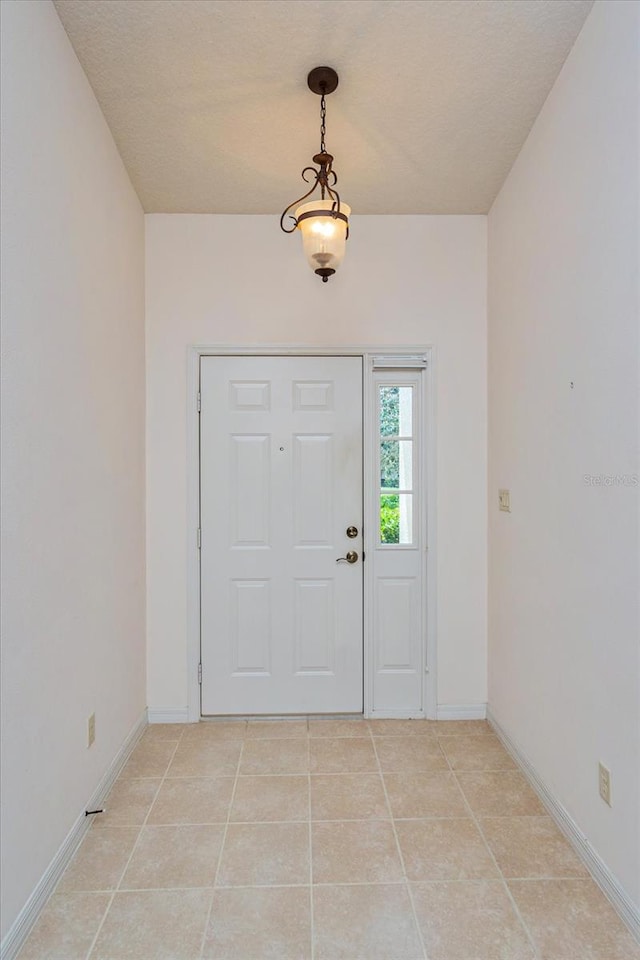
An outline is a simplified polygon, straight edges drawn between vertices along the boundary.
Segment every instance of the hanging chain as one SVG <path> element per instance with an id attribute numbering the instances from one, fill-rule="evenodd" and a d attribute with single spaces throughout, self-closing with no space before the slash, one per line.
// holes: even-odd
<path id="1" fill-rule="evenodd" d="M 321 136 L 320 153 L 326 153 L 325 137 L 326 133 L 326 105 L 324 91 L 321 96 L 321 108 L 320 112 L 321 122 L 320 130 Z"/>
<path id="2" fill-rule="evenodd" d="M 291 209 L 300 205 L 320 187 L 321 200 L 324 201 L 327 194 L 332 203 L 318 211 L 314 211 L 313 215 L 331 216 L 335 219 L 339 218 L 347 224 L 345 237 L 349 238 L 348 219 L 341 211 L 341 205 L 339 193 L 334 189 L 337 183 L 337 177 L 332 168 L 333 158 L 327 151 L 325 142 L 326 132 L 326 104 L 327 80 L 318 78 L 313 74 L 325 72 L 323 67 L 309 74 L 309 87 L 315 93 L 320 93 L 320 152 L 313 157 L 313 163 L 318 165 L 319 169 L 314 166 L 308 166 L 303 169 L 302 176 L 306 183 L 310 183 L 310 175 L 315 179 L 311 188 L 302 196 L 287 206 L 281 215 L 280 226 L 285 233 L 293 233 L 300 223 L 295 216 L 289 216 L 294 225 L 289 228 L 284 226 L 284 219 Z M 337 87 L 337 75 L 334 82 L 329 75 L 330 91 Z M 306 217 L 312 216 L 311 211 L 300 215 Z M 335 71 L 328 70 L 328 74 L 335 74 Z"/>

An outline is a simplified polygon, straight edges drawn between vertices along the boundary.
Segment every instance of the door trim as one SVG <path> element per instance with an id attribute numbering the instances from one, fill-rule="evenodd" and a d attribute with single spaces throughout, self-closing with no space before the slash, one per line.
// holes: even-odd
<path id="1" fill-rule="evenodd" d="M 426 441 L 423 445 L 423 476 L 426 480 L 422 494 L 426 517 L 426 573 L 423 594 L 423 611 L 426 625 L 425 660 L 422 695 L 423 710 L 406 712 L 407 717 L 425 717 L 435 720 L 437 713 L 436 504 L 436 351 L 433 345 L 357 345 L 311 346 L 307 344 L 221 345 L 197 345 L 187 347 L 187 459 L 186 546 L 187 568 L 187 706 L 189 723 L 200 720 L 200 687 L 198 676 L 200 657 L 201 604 L 200 561 L 198 534 L 200 519 L 200 445 L 198 399 L 200 384 L 200 358 L 207 355 L 270 356 L 355 356 L 363 358 L 363 489 L 365 518 L 371 517 L 377 488 L 373 466 L 375 462 L 374 443 L 376 425 L 373 421 L 373 359 L 381 354 L 410 358 L 420 353 L 427 356 L 427 366 L 423 378 L 423 404 Z M 365 561 L 364 576 L 363 661 L 364 717 L 372 716 L 373 660 L 372 652 L 373 570 Z"/>

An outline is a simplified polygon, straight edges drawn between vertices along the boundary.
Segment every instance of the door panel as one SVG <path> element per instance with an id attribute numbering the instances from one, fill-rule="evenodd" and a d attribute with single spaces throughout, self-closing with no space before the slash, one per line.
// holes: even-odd
<path id="1" fill-rule="evenodd" d="M 373 531 L 371 556 L 374 591 L 373 641 L 374 657 L 373 713 L 391 716 L 423 711 L 422 697 L 425 649 L 423 619 L 423 563 L 425 548 L 425 528 L 420 509 L 422 483 L 420 471 L 422 434 L 421 373 L 397 370 L 374 374 L 377 411 L 377 460 L 380 482 L 377 530 Z"/>
<path id="2" fill-rule="evenodd" d="M 334 492 L 332 480 L 333 470 L 333 437 L 328 435 L 322 436 L 304 436 L 296 435 L 293 440 L 294 480 L 294 543 L 295 547 L 312 546 L 330 546 L 333 539 L 333 498 Z"/>
<path id="3" fill-rule="evenodd" d="M 352 357 L 202 357 L 201 362 L 201 606 L 202 715 L 362 712 L 362 360 Z M 357 564 L 335 562 L 350 549 L 359 552 Z M 345 531 L 351 525 L 358 526 L 358 538 L 348 539 Z"/>
<path id="4" fill-rule="evenodd" d="M 233 528 L 231 536 L 231 547 L 247 546 L 267 547 L 269 538 L 269 506 L 271 497 L 270 484 L 270 453 L 268 436 L 232 436 L 229 439 L 230 489 L 235 491 L 233 503 Z"/>

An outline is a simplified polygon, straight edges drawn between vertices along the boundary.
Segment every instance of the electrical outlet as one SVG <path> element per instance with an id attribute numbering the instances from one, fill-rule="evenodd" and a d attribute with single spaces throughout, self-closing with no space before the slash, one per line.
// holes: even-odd
<path id="1" fill-rule="evenodd" d="M 92 713 L 87 722 L 87 746 L 88 748 L 92 746 L 95 740 L 95 713 Z"/>
<path id="2" fill-rule="evenodd" d="M 511 512 L 510 503 L 510 491 L 507 489 L 499 489 L 498 492 L 499 506 L 499 510 L 506 512 Z"/>
<path id="3" fill-rule="evenodd" d="M 601 798 L 611 807 L 611 772 L 601 763 L 599 763 L 599 793 Z"/>

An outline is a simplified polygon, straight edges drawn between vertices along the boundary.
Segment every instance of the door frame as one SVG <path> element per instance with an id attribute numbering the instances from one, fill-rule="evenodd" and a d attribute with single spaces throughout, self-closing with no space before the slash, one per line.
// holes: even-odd
<path id="1" fill-rule="evenodd" d="M 199 416 L 200 358 L 204 356 L 355 356 L 363 359 L 363 471 L 364 553 L 373 550 L 366 534 L 377 521 L 378 479 L 375 472 L 377 433 L 373 376 L 374 357 L 382 355 L 410 359 L 418 356 L 427 358 L 422 377 L 423 436 L 427 439 L 422 446 L 422 475 L 424 482 L 420 494 L 426 519 L 426 536 L 423 554 L 423 615 L 426 628 L 422 690 L 422 710 L 407 712 L 406 716 L 436 719 L 437 712 L 436 503 L 436 351 L 433 345 L 318 345 L 298 344 L 225 345 L 198 344 L 187 347 L 187 441 L 186 462 L 187 500 L 186 504 L 187 610 L 187 709 L 189 722 L 196 722 L 201 718 L 200 694 L 201 588 L 199 536 L 200 516 L 200 421 Z M 392 715 L 372 710 L 374 660 L 372 647 L 374 598 L 373 565 L 365 562 L 363 576 L 363 688 L 365 717 Z"/>

